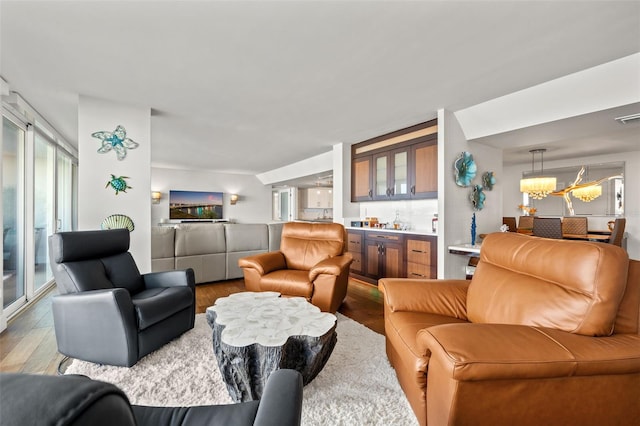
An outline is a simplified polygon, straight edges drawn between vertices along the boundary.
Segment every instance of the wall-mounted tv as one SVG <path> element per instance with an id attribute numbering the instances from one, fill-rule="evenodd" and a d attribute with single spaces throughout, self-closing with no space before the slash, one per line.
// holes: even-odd
<path id="1" fill-rule="evenodd" d="M 169 207 L 170 209 L 169 218 L 173 220 L 210 220 L 223 218 L 223 192 L 184 191 L 170 190 L 169 195 Z"/>

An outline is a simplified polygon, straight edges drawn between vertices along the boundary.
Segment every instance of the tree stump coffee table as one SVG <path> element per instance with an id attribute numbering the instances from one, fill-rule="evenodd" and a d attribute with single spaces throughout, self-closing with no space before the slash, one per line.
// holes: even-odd
<path id="1" fill-rule="evenodd" d="M 302 373 L 304 385 L 310 383 L 322 369 L 330 356 L 337 341 L 335 314 L 324 313 L 301 297 L 283 298 L 276 292 L 241 292 L 217 299 L 215 305 L 206 309 L 207 320 L 213 331 L 213 348 L 221 374 L 231 397 L 236 402 L 241 402 L 260 399 L 269 374 L 279 368 L 294 369 Z"/>

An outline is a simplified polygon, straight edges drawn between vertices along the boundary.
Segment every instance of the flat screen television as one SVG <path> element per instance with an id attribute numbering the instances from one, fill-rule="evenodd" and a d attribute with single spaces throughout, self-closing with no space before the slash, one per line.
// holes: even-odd
<path id="1" fill-rule="evenodd" d="M 223 218 L 223 192 L 186 191 L 170 190 L 169 195 L 169 218 L 173 220 L 211 220 Z"/>

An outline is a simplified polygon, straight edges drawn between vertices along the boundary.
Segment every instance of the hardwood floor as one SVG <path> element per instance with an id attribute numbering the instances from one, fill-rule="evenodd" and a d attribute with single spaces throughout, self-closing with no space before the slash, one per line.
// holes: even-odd
<path id="1" fill-rule="evenodd" d="M 57 352 L 51 305 L 51 297 L 57 293 L 54 288 L 15 318 L 10 321 L 6 330 L 0 334 L 0 372 L 18 372 L 42 374 L 57 374 L 57 367 L 63 356 Z M 383 307 L 382 296 L 376 286 L 350 279 L 347 297 L 338 311 L 380 334 L 384 334 Z M 243 279 L 239 279 L 196 286 L 196 313 L 204 313 L 207 307 L 213 305 L 216 299 L 237 292 L 245 291 Z"/>

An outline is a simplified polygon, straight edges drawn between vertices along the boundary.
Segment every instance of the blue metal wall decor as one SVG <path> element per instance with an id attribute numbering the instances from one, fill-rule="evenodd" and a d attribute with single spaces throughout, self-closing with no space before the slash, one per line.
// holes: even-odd
<path id="1" fill-rule="evenodd" d="M 483 187 L 480 185 L 474 185 L 472 190 L 469 196 L 469 198 L 473 206 L 474 210 L 479 211 L 483 209 L 486 196 L 483 191 Z"/>
<path id="2" fill-rule="evenodd" d="M 99 153 L 106 153 L 112 150 L 116 153 L 117 159 L 121 161 L 125 159 L 127 154 L 127 149 L 135 149 L 140 145 L 131 139 L 126 137 L 126 129 L 119 124 L 113 132 L 102 131 L 94 132 L 91 136 L 102 141 L 101 147 L 96 151 Z"/>
<path id="3" fill-rule="evenodd" d="M 470 152 L 462 152 L 461 154 L 454 162 L 453 169 L 454 167 L 454 176 L 456 185 L 463 187 L 468 187 L 471 183 L 471 181 L 475 178 L 477 171 L 477 167 Z"/>
<path id="4" fill-rule="evenodd" d="M 496 182 L 496 179 L 493 172 L 491 171 L 486 171 L 482 176 L 483 189 L 490 191 L 492 190 Z"/>
<path id="5" fill-rule="evenodd" d="M 118 195 L 120 191 L 126 193 L 126 189 L 133 189 L 128 184 L 125 179 L 130 179 L 126 176 L 121 176 L 117 177 L 113 174 L 111 174 L 111 179 L 106 182 L 105 188 L 108 188 L 110 186 L 115 190 L 115 194 Z"/>

